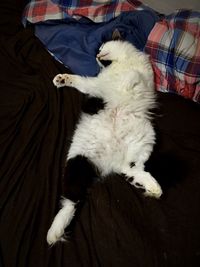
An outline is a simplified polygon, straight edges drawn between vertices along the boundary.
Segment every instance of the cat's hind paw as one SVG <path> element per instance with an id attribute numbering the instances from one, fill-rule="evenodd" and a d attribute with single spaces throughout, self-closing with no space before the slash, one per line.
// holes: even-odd
<path id="1" fill-rule="evenodd" d="M 158 199 L 160 198 L 162 194 L 162 190 L 159 184 L 157 183 L 156 185 L 156 183 L 153 185 L 144 192 L 144 196 L 148 197 L 152 197 Z"/>
<path id="2" fill-rule="evenodd" d="M 143 189 L 144 191 L 144 195 L 150 197 L 156 198 L 158 199 L 160 198 L 162 194 L 162 190 L 161 187 L 157 181 L 152 177 L 150 173 L 143 171 L 137 171 L 135 173 L 133 181 L 129 182 L 137 188 Z"/>

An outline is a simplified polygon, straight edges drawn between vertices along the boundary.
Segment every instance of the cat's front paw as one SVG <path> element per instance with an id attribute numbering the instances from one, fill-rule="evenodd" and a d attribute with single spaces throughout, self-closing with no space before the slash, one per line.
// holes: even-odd
<path id="1" fill-rule="evenodd" d="M 59 74 L 55 76 L 53 80 L 54 85 L 58 88 L 66 86 L 72 86 L 72 78 L 70 74 Z"/>

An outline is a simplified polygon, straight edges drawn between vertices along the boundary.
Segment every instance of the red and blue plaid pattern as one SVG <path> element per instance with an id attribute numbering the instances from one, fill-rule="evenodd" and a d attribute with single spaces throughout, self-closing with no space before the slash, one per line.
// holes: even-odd
<path id="1" fill-rule="evenodd" d="M 180 10 L 168 16 L 163 20 L 156 23 L 149 36 L 148 39 L 145 50 L 150 55 L 155 73 L 155 78 L 156 90 L 164 92 L 173 92 L 200 103 L 200 13 L 188 10 Z"/>
<path id="2" fill-rule="evenodd" d="M 142 2 L 135 0 L 72 0 L 68 1 L 62 0 L 64 1 L 52 0 L 32 0 L 26 7 L 23 15 L 26 20 L 32 23 L 37 23 L 43 21 L 52 20 L 56 19 L 57 20 L 68 18 L 69 16 L 78 19 L 82 17 L 86 17 L 90 19 L 95 22 L 105 22 L 117 16 L 121 13 L 135 10 L 140 8 Z"/>

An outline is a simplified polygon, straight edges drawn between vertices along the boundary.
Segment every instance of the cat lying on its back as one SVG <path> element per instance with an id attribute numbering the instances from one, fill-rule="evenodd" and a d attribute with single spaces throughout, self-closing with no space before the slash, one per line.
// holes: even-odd
<path id="1" fill-rule="evenodd" d="M 158 198 L 161 196 L 162 192 L 161 188 L 157 181 L 149 173 L 144 170 L 144 164 L 148 159 L 152 151 L 155 140 L 155 133 L 151 123 L 151 115 L 150 111 L 155 105 L 154 81 L 152 68 L 147 55 L 139 51 L 128 42 L 118 41 L 109 41 L 103 45 L 97 56 L 98 60 L 110 60 L 112 63 L 107 67 L 103 69 L 97 77 L 90 78 L 67 74 L 60 74 L 55 77 L 53 81 L 56 87 L 68 86 L 73 87 L 85 94 L 103 99 L 105 103 L 104 109 L 93 115 L 83 113 L 75 131 L 70 149 L 67 158 L 67 169 L 73 167 L 77 170 L 69 170 L 67 178 L 67 190 L 65 198 L 62 202 L 62 207 L 56 216 L 47 234 L 47 240 L 50 245 L 62 239 L 65 227 L 69 225 L 75 213 L 77 202 L 84 199 L 87 188 L 92 182 L 92 178 L 83 171 L 78 170 L 80 166 L 91 167 L 91 174 L 93 169 L 91 163 L 97 168 L 102 177 L 114 172 L 125 175 L 130 184 L 143 189 L 146 196 Z"/>

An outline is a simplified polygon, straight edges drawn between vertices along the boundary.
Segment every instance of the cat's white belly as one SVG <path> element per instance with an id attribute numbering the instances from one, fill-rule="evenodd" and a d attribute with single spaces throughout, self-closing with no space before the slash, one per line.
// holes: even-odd
<path id="1" fill-rule="evenodd" d="M 118 114 L 115 110 L 110 113 L 106 112 L 102 112 L 99 114 L 93 116 L 84 114 L 83 115 L 78 125 L 73 138 L 72 144 L 69 151 L 68 158 L 72 158 L 78 155 L 82 155 L 88 158 L 96 165 L 103 175 L 106 175 L 111 172 L 120 172 L 122 165 L 124 165 L 128 162 L 137 160 L 140 152 L 145 144 L 149 144 L 153 145 L 154 141 L 154 132 L 148 120 L 137 118 L 131 114 Z"/>

